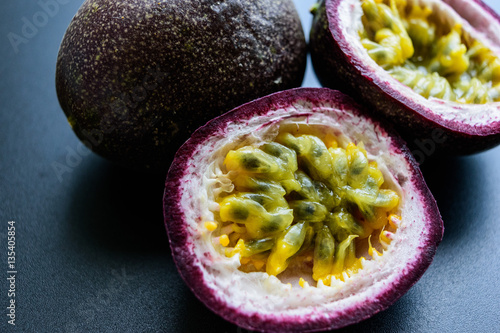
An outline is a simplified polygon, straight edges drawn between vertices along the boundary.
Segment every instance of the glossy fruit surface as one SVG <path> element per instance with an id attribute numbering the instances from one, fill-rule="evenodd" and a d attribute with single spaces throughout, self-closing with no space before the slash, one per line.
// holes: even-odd
<path id="1" fill-rule="evenodd" d="M 164 202 L 165 221 L 174 260 L 184 280 L 202 302 L 220 316 L 247 329 L 267 331 L 314 331 L 338 328 L 363 320 L 391 305 L 417 281 L 431 262 L 443 232 L 443 224 L 435 202 L 424 181 L 416 163 L 401 139 L 378 122 L 373 120 L 350 98 L 339 92 L 328 89 L 300 88 L 273 94 L 243 105 L 211 121 L 196 131 L 177 153 L 166 180 Z"/>
<path id="2" fill-rule="evenodd" d="M 299 18 L 292 0 L 224 1 L 172 1 L 132 0 L 120 1 L 86 0 L 70 24 L 62 42 L 57 62 L 56 83 L 60 104 L 77 136 L 100 155 L 128 167 L 166 170 L 175 152 L 194 130 L 212 118 L 243 103 L 278 90 L 300 86 L 305 68 L 306 44 Z"/>
<path id="3" fill-rule="evenodd" d="M 356 0 L 324 0 L 316 10 L 311 35 L 311 51 L 315 70 L 322 84 L 329 87 L 341 89 L 358 98 L 372 110 L 386 118 L 412 146 L 428 146 L 426 154 L 430 155 L 437 151 L 448 154 L 469 154 L 493 147 L 500 143 L 500 41 L 497 33 L 500 29 L 500 18 L 481 1 L 450 0 L 446 1 Z"/>

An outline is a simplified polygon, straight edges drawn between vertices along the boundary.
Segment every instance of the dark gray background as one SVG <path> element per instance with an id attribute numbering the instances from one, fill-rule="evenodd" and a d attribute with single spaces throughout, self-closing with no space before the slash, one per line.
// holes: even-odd
<path id="1" fill-rule="evenodd" d="M 55 63 L 60 41 L 81 0 L 68 0 L 16 53 L 7 37 L 11 31 L 20 35 L 24 17 L 30 19 L 42 8 L 35 1 L 9 0 L 0 4 L 0 300 L 0 331 L 37 332 L 245 332 L 213 314 L 196 299 L 180 278 L 172 261 L 162 218 L 162 199 L 164 175 L 146 175 L 121 169 L 87 151 L 80 150 L 81 159 L 69 160 L 73 167 L 59 179 L 53 169 L 54 163 L 66 164 L 67 155 L 82 148 L 58 104 L 54 84 Z M 474 156 L 423 161 L 423 173 L 439 205 L 446 227 L 445 236 L 432 265 L 420 281 L 392 307 L 370 319 L 341 331 L 348 332 L 498 332 L 500 259 L 499 254 L 500 230 L 500 147 Z M 7 223 L 10 219 L 16 221 L 17 282 L 16 287 L 16 327 L 7 326 Z M 306 31 L 310 24 L 309 8 L 315 0 L 296 0 Z M 309 66 L 304 86 L 320 86 Z M 499 12 L 500 2 L 490 0 L 490 4 Z"/>

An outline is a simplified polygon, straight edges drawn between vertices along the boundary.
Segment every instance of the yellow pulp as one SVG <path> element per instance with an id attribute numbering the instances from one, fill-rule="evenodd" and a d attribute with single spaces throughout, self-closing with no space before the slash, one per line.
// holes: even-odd
<path id="1" fill-rule="evenodd" d="M 407 0 L 361 0 L 363 12 L 362 21 L 364 29 L 359 32 L 362 44 L 370 56 L 374 60 L 400 82 L 408 86 L 421 95 L 427 98 L 431 97 L 463 103 L 478 104 L 500 101 L 500 59 L 489 49 L 480 42 L 473 39 L 464 32 L 459 24 L 449 27 L 440 22 L 429 6 L 421 6 L 417 3 L 407 4 Z"/>
<path id="2" fill-rule="evenodd" d="M 313 135 L 293 135 L 286 132 L 279 135 L 275 141 L 258 146 L 245 146 L 228 152 L 224 161 L 227 174 L 234 186 L 232 192 L 219 195 L 217 199 L 221 210 L 216 214 L 218 230 L 214 229 L 213 221 L 206 222 L 205 227 L 217 237 L 227 256 L 240 255 L 241 271 L 263 271 L 275 276 L 285 271 L 292 262 L 308 266 L 315 281 L 322 280 L 324 284 L 330 284 L 332 278 L 342 280 L 362 267 L 363 257 L 358 254 L 363 251 L 373 256 L 375 252 L 382 254 L 371 244 L 372 236 L 378 237 L 377 247 L 383 252 L 400 224 L 400 218 L 395 214 L 399 201 L 399 196 L 394 190 L 383 188 L 384 178 L 376 163 L 369 161 L 362 144 L 357 146 L 351 142 L 345 149 L 339 147 L 336 139 L 331 135 L 320 137 Z M 301 286 L 307 285 L 302 279 Z"/>

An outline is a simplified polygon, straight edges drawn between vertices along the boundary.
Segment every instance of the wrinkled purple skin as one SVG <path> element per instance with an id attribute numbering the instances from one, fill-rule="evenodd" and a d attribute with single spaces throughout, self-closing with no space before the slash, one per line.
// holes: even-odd
<path id="1" fill-rule="evenodd" d="M 180 204 L 182 195 L 181 188 L 183 178 L 187 173 L 191 158 L 200 145 L 205 145 L 208 138 L 218 133 L 223 133 L 229 122 L 244 121 L 253 117 L 265 117 L 269 110 L 288 106 L 299 100 L 305 100 L 319 106 L 327 102 L 341 110 L 354 106 L 360 110 L 358 114 L 367 114 L 351 98 L 339 92 L 324 88 L 299 88 L 273 94 L 243 105 L 211 121 L 197 130 L 179 150 L 167 175 L 164 198 L 164 217 L 173 257 L 181 276 L 197 297 L 211 310 L 225 319 L 246 329 L 270 332 L 296 332 L 319 331 L 340 328 L 361 321 L 387 308 L 403 295 L 422 275 L 430 264 L 443 234 L 443 223 L 435 201 L 424 180 L 416 162 L 402 140 L 392 131 L 386 132 L 393 140 L 393 148 L 404 156 L 412 171 L 410 180 L 418 190 L 413 194 L 420 199 L 426 213 L 423 219 L 426 223 L 422 227 L 429 231 L 428 239 L 421 239 L 421 252 L 408 269 L 401 273 L 400 279 L 395 283 L 380 291 L 375 298 L 364 304 L 355 304 L 345 310 L 339 315 L 312 320 L 304 316 L 288 316 L 281 314 L 254 315 L 240 312 L 215 296 L 214 290 L 206 285 L 202 272 L 197 265 L 198 261 L 194 253 L 192 237 L 186 227 L 184 211 Z M 364 119 L 379 124 L 369 118 Z"/>
<path id="2" fill-rule="evenodd" d="M 310 36 L 310 46 L 313 66 L 322 85 L 345 92 L 367 106 L 371 112 L 385 118 L 388 122 L 392 123 L 400 135 L 406 140 L 410 147 L 420 149 L 417 142 L 433 142 L 428 148 L 428 155 L 438 152 L 442 154 L 459 155 L 476 153 L 493 147 L 500 144 L 500 122 L 494 122 L 481 126 L 474 126 L 461 122 L 442 119 L 426 106 L 420 104 L 412 98 L 389 86 L 363 64 L 363 60 L 356 56 L 348 42 L 341 34 L 339 24 L 339 19 L 335 14 L 338 6 L 344 0 L 322 0 L 314 18 Z M 500 17 L 490 8 L 480 0 L 469 0 L 478 4 L 486 10 L 488 16 L 493 20 L 499 21 Z M 473 12 L 467 12 L 468 17 L 463 17 L 470 22 L 475 18 Z M 457 0 L 446 0 L 446 2 L 453 8 Z M 484 23 L 474 22 L 473 26 Z"/>
<path id="3" fill-rule="evenodd" d="M 167 170 L 177 149 L 188 139 L 191 133 L 211 119 L 237 106 L 267 94 L 301 85 L 306 63 L 306 43 L 299 17 L 292 0 L 262 0 L 250 1 L 236 0 L 219 2 L 207 0 L 86 0 L 71 22 L 61 43 L 56 68 L 56 85 L 59 101 L 77 136 L 97 153 L 119 164 L 132 168 L 157 170 L 163 173 Z"/>

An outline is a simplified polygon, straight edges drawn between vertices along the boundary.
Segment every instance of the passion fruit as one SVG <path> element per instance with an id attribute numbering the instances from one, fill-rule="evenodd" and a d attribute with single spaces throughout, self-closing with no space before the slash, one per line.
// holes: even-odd
<path id="1" fill-rule="evenodd" d="M 243 103 L 279 90 L 300 86 L 304 73 L 306 58 L 306 44 L 301 24 L 292 0 L 224 1 L 190 0 L 127 0 L 122 1 L 86 0 L 76 14 L 66 32 L 59 51 L 56 72 L 56 84 L 59 101 L 76 135 L 96 153 L 120 164 L 133 168 L 149 168 L 165 172 L 177 150 L 193 131 L 214 117 Z"/>
<path id="2" fill-rule="evenodd" d="M 179 150 L 167 175 L 164 199 L 164 215 L 173 257 L 183 279 L 201 301 L 218 315 L 246 329 L 268 331 L 313 331 L 339 328 L 362 320 L 390 306 L 419 279 L 431 262 L 443 232 L 443 224 L 436 204 L 423 179 L 416 162 L 402 140 L 390 130 L 372 118 L 347 95 L 325 88 L 300 88 L 273 94 L 243 105 L 211 121 L 197 130 Z"/>
<path id="3" fill-rule="evenodd" d="M 479 0 L 324 0 L 314 11 L 315 16 L 311 33 L 311 49 L 314 68 L 321 83 L 325 86 L 342 89 L 394 124 L 400 135 L 412 145 L 424 146 L 427 154 L 437 151 L 452 154 L 466 154 L 478 152 L 500 144 L 500 22 L 500 17 Z"/>

